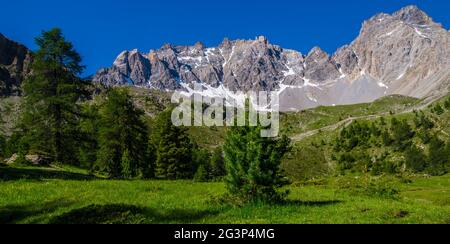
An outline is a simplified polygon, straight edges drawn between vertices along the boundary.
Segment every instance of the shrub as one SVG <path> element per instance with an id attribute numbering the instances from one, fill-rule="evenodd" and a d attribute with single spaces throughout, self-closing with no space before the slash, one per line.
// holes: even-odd
<path id="1" fill-rule="evenodd" d="M 395 183 L 396 180 L 391 177 L 373 177 L 366 175 L 362 177 L 342 177 L 337 180 L 336 184 L 339 189 L 347 191 L 352 194 L 362 195 L 371 197 L 393 199 L 398 199 L 400 191 Z"/>

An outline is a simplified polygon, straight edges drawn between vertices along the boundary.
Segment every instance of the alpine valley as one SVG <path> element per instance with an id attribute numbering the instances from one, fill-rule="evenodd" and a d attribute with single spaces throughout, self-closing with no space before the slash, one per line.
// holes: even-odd
<path id="1" fill-rule="evenodd" d="M 0 224 L 450 224 L 450 32 L 414 5 L 390 14 L 378 14 L 363 23 L 359 37 L 330 55 L 317 46 L 306 54 L 272 44 L 264 35 L 252 40 L 225 40 L 216 47 L 207 47 L 200 42 L 192 46 L 165 45 L 159 49 L 143 53 L 136 50 L 121 52 L 110 67 L 101 69 L 85 80 L 80 77 L 84 70 L 82 57 L 87 54 L 100 57 L 99 53 L 77 53 L 79 46 L 72 43 L 59 28 L 45 30 L 35 38 L 35 51 L 0 34 Z M 268 91 L 280 94 L 279 136 L 274 138 L 260 137 L 262 126 L 176 126 L 172 121 L 171 95 L 174 91 L 244 101 L 242 92 Z M 87 22 L 98 21 L 106 26 L 100 35 L 118 37 L 117 12 L 107 8 L 115 4 L 101 4 L 102 15 L 94 8 L 81 14 L 76 5 L 39 2 L 39 12 L 22 4 L 13 14 L 27 26 L 33 20 L 40 26 L 50 16 L 55 25 L 69 26 L 70 38 L 80 41 L 72 32 L 75 28 L 91 47 L 97 45 L 76 18 L 52 16 L 57 8 L 65 17 L 75 14 Z M 262 228 L 192 229 L 186 226 L 169 227 L 168 233 L 152 227 L 147 234 L 152 238 L 163 237 L 181 241 L 189 240 L 206 241 L 220 239 L 262 240 L 285 236 L 287 232 Z M 147 24 L 128 17 L 149 16 L 136 14 L 136 1 L 119 1 L 123 27 L 135 22 L 140 40 L 147 40 L 142 30 Z M 164 24 L 183 21 L 181 17 L 172 13 L 171 18 L 158 18 L 153 15 L 167 16 L 167 11 L 152 14 L 152 19 Z M 170 2 L 171 8 L 191 15 L 192 1 L 183 5 Z M 35 31 L 20 25 L 9 28 L 18 32 Z M 147 4 L 155 10 L 157 1 L 140 1 L 139 6 Z M 271 11 L 274 5 L 284 7 L 278 0 L 268 10 L 283 17 L 284 12 Z M 444 15 L 449 5 L 434 3 Z M 213 11 L 226 12 L 211 3 L 205 6 Z M 341 14 L 326 3 L 319 6 Z M 195 107 L 211 111 L 209 104 Z M 111 20 L 103 19 L 103 13 L 111 14 Z M 355 10 L 340 5 L 350 14 Z M 159 36 L 153 24 L 152 36 Z M 249 12 L 239 9 L 247 19 Z M 375 13 L 367 7 L 368 17 Z M 90 25 L 90 30 L 97 32 L 98 28 Z M 125 6 L 134 10 L 127 14 Z M 124 36 L 134 43 L 137 39 Z M 203 90 L 193 89 L 200 84 Z M 165 25 L 157 25 L 165 31 Z"/>

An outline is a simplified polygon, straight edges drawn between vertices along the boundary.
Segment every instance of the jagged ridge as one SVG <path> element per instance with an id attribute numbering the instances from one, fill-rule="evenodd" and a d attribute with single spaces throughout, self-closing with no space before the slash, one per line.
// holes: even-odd
<path id="1" fill-rule="evenodd" d="M 408 6 L 393 14 L 379 14 L 364 22 L 359 36 L 350 44 L 339 49 L 331 56 L 318 47 L 314 48 L 306 55 L 271 44 L 263 35 L 253 40 L 239 40 L 231 41 L 226 39 L 217 47 L 207 48 L 200 42 L 192 46 L 173 46 L 168 44 L 147 54 L 140 53 L 136 50 L 122 52 L 115 61 L 112 67 L 100 70 L 94 77 L 93 81 L 113 86 L 120 85 L 132 85 L 161 90 L 173 91 L 179 89 L 188 89 L 187 86 L 196 82 L 201 83 L 209 90 L 207 94 L 221 94 L 239 90 L 244 91 L 253 90 L 278 91 L 281 96 L 281 110 L 295 110 L 309 108 L 321 105 L 347 104 L 365 102 L 369 102 L 386 95 L 397 94 L 421 98 L 441 90 L 449 85 L 450 49 L 450 33 L 415 6 Z"/>

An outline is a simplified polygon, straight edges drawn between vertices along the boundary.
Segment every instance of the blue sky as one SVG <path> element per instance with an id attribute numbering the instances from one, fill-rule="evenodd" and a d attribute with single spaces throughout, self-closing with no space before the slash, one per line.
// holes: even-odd
<path id="1" fill-rule="evenodd" d="M 121 50 L 138 48 L 142 52 L 147 52 L 151 49 L 156 49 L 167 43 L 178 45 L 189 45 L 201 40 L 208 46 L 216 46 L 226 37 L 233 39 L 252 39 L 259 35 L 267 36 L 270 42 L 306 53 L 316 45 L 331 53 L 339 47 L 352 41 L 358 34 L 363 21 L 380 12 L 391 13 L 407 5 L 415 4 L 448 29 L 450 25 L 450 1 L 446 0 L 327 0 L 302 1 L 298 0 L 272 0 L 246 1 L 242 0 L 210 1 L 155 0 L 151 1 L 137 0 L 81 0 L 75 1 L 23 0 L 1 2 L 0 33 L 35 50 L 34 39 L 42 30 L 60 26 L 68 39 L 72 41 L 83 58 L 83 62 L 87 67 L 85 75 L 94 73 L 98 68 L 110 66 L 115 58 Z"/>

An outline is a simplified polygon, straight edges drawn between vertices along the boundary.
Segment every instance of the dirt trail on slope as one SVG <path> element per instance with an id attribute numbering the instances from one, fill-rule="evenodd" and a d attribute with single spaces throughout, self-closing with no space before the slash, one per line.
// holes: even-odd
<path id="1" fill-rule="evenodd" d="M 290 137 L 293 142 L 298 142 L 315 135 L 321 132 L 330 131 L 338 130 L 337 129 L 342 127 L 346 127 L 352 123 L 356 120 L 371 120 L 378 119 L 382 117 L 390 114 L 389 112 L 385 112 L 379 114 L 354 117 L 351 117 L 334 124 L 324 127 L 299 134 Z M 440 96 L 429 100 L 407 109 L 396 114 L 396 115 L 410 113 L 416 110 L 422 110 L 426 108 L 431 104 L 443 97 L 444 96 Z"/>

